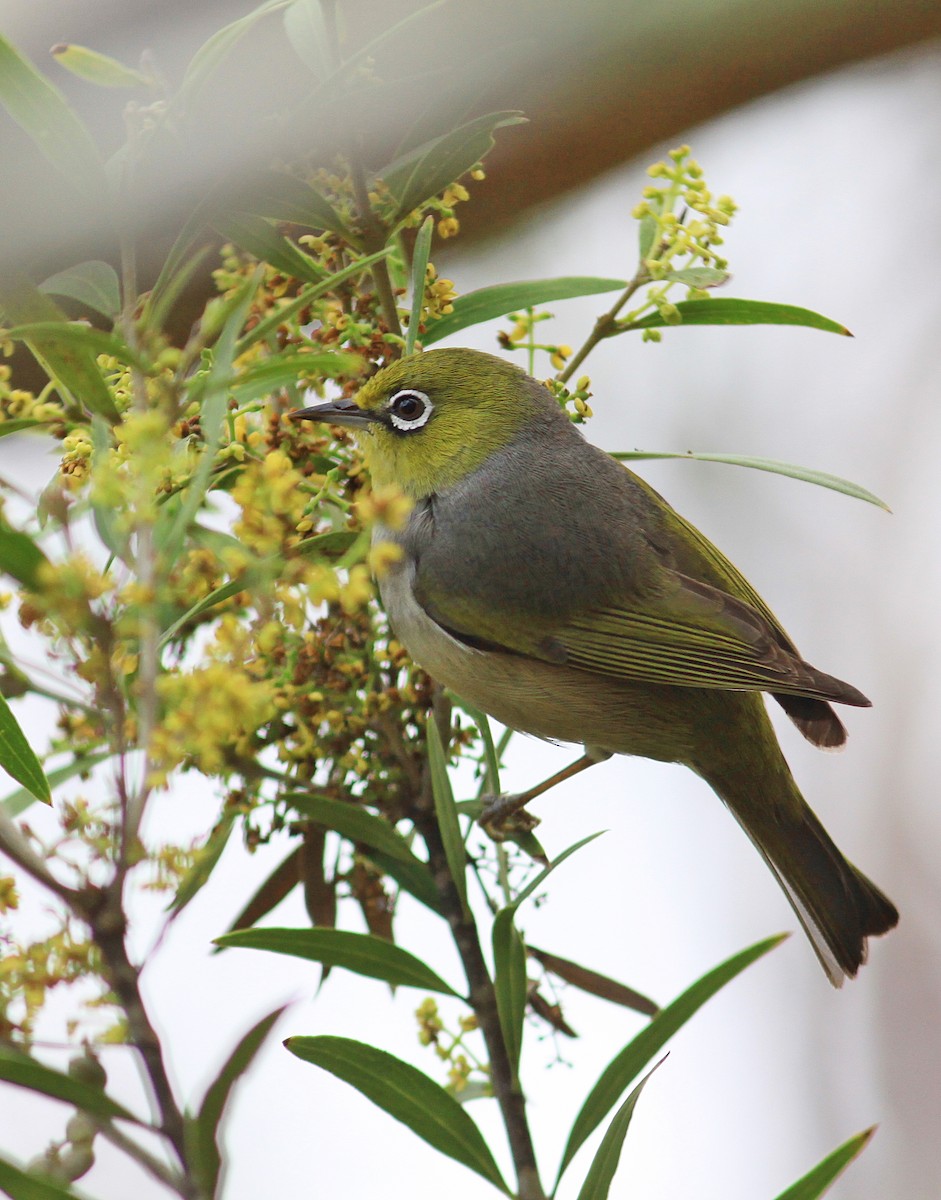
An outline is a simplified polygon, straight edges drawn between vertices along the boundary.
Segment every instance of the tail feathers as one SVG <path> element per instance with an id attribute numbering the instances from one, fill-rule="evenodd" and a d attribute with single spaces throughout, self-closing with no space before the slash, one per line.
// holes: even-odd
<path id="1" fill-rule="evenodd" d="M 825 749 L 837 749 L 843 746 L 847 739 L 846 729 L 830 704 L 825 701 L 808 697 L 775 693 L 774 697 L 803 736 L 815 746 Z"/>
<path id="2" fill-rule="evenodd" d="M 844 858 L 789 778 L 798 805 L 790 803 L 785 811 L 765 800 L 756 814 L 749 804 L 745 813 L 723 796 L 739 822 L 765 860 L 787 896 L 831 983 L 840 988 L 846 976 L 854 977 L 867 956 L 867 937 L 885 933 L 896 925 L 900 916 L 891 901 L 864 875 Z"/>

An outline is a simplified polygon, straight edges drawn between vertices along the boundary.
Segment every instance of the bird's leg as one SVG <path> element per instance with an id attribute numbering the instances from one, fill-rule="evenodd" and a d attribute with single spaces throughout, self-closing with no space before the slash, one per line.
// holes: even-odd
<path id="1" fill-rule="evenodd" d="M 531 801 L 557 785 L 575 776 L 594 764 L 610 757 L 610 752 L 587 746 L 585 754 L 547 779 L 524 792 L 516 794 L 505 794 L 489 797 L 477 821 L 493 839 L 499 841 L 505 840 L 509 835 L 530 832 L 539 822 L 539 818 L 520 811 Z"/>

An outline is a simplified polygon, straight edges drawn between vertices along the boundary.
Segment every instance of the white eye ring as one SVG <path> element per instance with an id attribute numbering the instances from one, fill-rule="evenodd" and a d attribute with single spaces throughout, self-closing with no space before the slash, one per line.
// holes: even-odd
<path id="1" fill-rule="evenodd" d="M 387 411 L 392 424 L 395 428 L 403 432 L 415 431 L 425 425 L 429 419 L 433 410 L 433 405 L 426 394 L 414 388 L 405 388 L 392 395 L 387 403 Z"/>

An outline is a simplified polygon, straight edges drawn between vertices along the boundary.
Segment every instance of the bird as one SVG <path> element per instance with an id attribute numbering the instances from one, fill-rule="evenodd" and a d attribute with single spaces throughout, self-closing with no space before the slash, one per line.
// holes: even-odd
<path id="1" fill-rule="evenodd" d="M 299 409 L 292 415 L 353 429 L 376 488 L 392 485 L 412 501 L 403 529 L 380 527 L 373 536 L 396 546 L 378 577 L 379 594 L 396 638 L 437 682 L 508 727 L 549 741 L 584 745 L 584 757 L 540 787 L 493 806 L 495 824 L 551 784 L 615 753 L 683 764 L 705 780 L 736 818 L 785 893 L 830 982 L 838 987 L 866 961 L 868 937 L 885 933 L 899 922 L 895 905 L 841 854 L 803 797 L 784 758 L 762 694 L 768 692 L 811 744 L 839 748 L 847 734 L 831 703 L 868 708 L 870 702 L 859 690 L 807 663 L 763 600 L 733 564 L 644 480 L 586 439 L 549 389 L 509 360 L 467 348 L 444 348 L 401 357 L 369 378 L 355 395 Z"/>

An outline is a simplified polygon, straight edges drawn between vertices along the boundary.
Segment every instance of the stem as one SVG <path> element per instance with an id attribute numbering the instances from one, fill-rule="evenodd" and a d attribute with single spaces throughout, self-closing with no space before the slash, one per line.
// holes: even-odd
<path id="1" fill-rule="evenodd" d="M 450 871 L 434 812 L 429 773 L 426 768 L 414 815 L 416 824 L 428 848 L 429 862 L 447 920 L 463 966 L 469 989 L 469 1000 L 485 1042 L 490 1063 L 494 1093 L 500 1108 L 518 1181 L 518 1200 L 547 1200 L 539 1177 L 532 1138 L 526 1114 L 526 1102 L 508 1053 L 499 1019 L 495 990 L 486 965 L 473 916 L 466 912 Z M 441 705 L 436 717 L 442 726 L 442 741 L 446 745 L 449 732 L 449 706 Z"/>
<path id="2" fill-rule="evenodd" d="M 588 337 L 563 370 L 557 374 L 556 379 L 562 383 L 567 382 L 597 344 L 611 334 L 618 314 L 630 298 L 643 286 L 652 280 L 645 266 L 640 266 L 634 277 L 609 310 L 597 319 Z"/>
<path id="3" fill-rule="evenodd" d="M 179 1194 L 185 1195 L 186 1184 L 179 1174 L 164 1164 L 111 1123 L 100 1124 L 99 1129 L 102 1136 L 125 1154 L 155 1179 Z"/>

